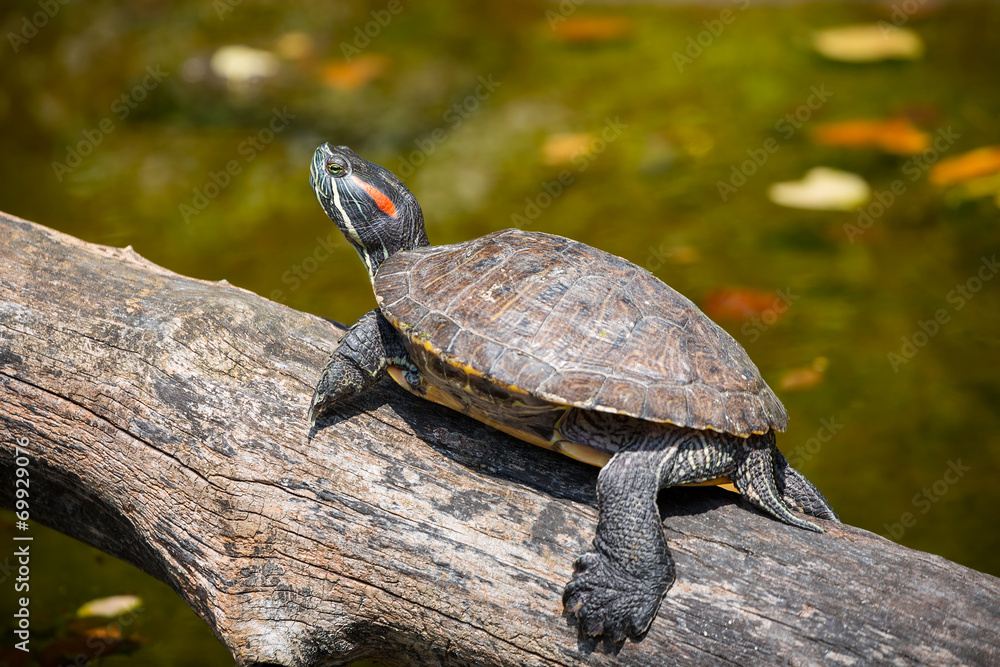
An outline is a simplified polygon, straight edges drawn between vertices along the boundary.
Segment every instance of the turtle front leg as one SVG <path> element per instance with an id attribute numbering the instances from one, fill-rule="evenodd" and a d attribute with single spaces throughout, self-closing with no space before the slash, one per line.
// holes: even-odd
<path id="1" fill-rule="evenodd" d="M 361 393 L 379 381 L 389 365 L 398 365 L 406 368 L 408 377 L 417 371 L 398 334 L 377 308 L 363 316 L 347 330 L 327 362 L 314 393 L 308 413 L 308 420 L 311 427 L 331 406 L 342 400 Z"/>

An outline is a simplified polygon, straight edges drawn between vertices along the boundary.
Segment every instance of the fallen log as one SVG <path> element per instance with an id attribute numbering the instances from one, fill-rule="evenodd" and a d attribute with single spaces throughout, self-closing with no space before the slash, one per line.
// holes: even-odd
<path id="1" fill-rule="evenodd" d="M 27 221 L 0 213 L 0 500 L 6 508 L 14 504 L 14 459 L 17 440 L 30 458 L 31 518 L 134 564 L 169 584 L 209 624 L 240 665 L 337 665 L 372 656 L 405 665 L 620 665 L 814 663 L 995 664 L 999 661 L 1000 580 L 847 525 L 826 525 L 825 535 L 791 528 L 749 509 L 737 496 L 718 489 L 668 489 L 660 497 L 669 541 L 679 575 L 646 639 L 614 649 L 582 642 L 561 604 L 561 591 L 595 527 L 595 469 L 506 436 L 463 416 L 417 400 L 389 383 L 338 410 L 334 418 L 310 433 L 305 417 L 313 386 L 342 329 L 324 319 L 289 309 L 234 286 L 183 277 L 150 263 L 131 250 L 92 245 Z"/>

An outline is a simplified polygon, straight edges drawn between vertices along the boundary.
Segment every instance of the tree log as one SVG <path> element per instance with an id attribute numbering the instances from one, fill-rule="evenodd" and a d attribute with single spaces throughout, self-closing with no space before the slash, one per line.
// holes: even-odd
<path id="1" fill-rule="evenodd" d="M 825 523 L 825 535 L 795 529 L 753 511 L 735 495 L 719 489 L 668 489 L 659 499 L 679 575 L 647 637 L 619 648 L 581 641 L 560 600 L 576 555 L 586 549 L 595 529 L 595 469 L 511 438 L 457 413 L 417 400 L 387 381 L 310 433 L 305 414 L 319 372 L 342 330 L 324 319 L 290 309 L 233 286 L 183 277 L 150 263 L 131 251 L 89 244 L 33 223 L 0 214 L 0 501 L 13 507 L 15 439 L 29 452 L 31 518 L 134 564 L 169 584 L 209 624 L 240 665 L 329 665 L 373 656 L 406 665 L 627 665 L 787 663 L 998 664 L 1000 580 L 850 526 Z"/>

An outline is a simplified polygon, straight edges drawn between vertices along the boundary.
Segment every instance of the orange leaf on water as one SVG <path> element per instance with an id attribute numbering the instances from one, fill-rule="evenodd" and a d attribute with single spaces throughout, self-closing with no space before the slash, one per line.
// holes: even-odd
<path id="1" fill-rule="evenodd" d="M 84 632 L 59 639 L 48 645 L 42 650 L 38 660 L 42 667 L 55 667 L 66 664 L 76 664 L 81 656 L 89 660 L 95 658 L 134 651 L 138 646 L 137 642 L 127 639 L 123 639 L 120 632 L 106 628 L 93 628 Z"/>
<path id="2" fill-rule="evenodd" d="M 775 292 L 742 287 L 722 287 L 714 290 L 707 296 L 703 307 L 706 313 L 712 318 L 728 320 L 746 320 L 760 315 L 766 311 L 773 311 L 777 319 L 788 307 L 779 307 L 786 304 Z"/>
<path id="3" fill-rule="evenodd" d="M 326 64 L 322 69 L 321 78 L 324 84 L 333 89 L 343 91 L 352 91 L 362 87 L 382 74 L 386 69 L 389 63 L 388 58 L 382 55 L 374 54 L 360 56 L 349 62 L 343 61 Z"/>
<path id="4" fill-rule="evenodd" d="M 861 119 L 820 125 L 813 132 L 814 140 L 820 144 L 841 147 L 875 147 L 890 153 L 903 154 L 915 154 L 926 150 L 930 144 L 930 135 L 922 131 L 905 118 L 895 118 L 890 120 L 872 119 Z"/>
<path id="5" fill-rule="evenodd" d="M 593 134 L 588 132 L 582 133 L 563 133 L 551 135 L 546 138 L 541 148 L 541 158 L 543 163 L 550 166 L 562 165 L 570 163 L 574 157 L 589 155 L 591 143 L 595 138 Z"/>
<path id="6" fill-rule="evenodd" d="M 559 41 L 576 44 L 597 44 L 621 40 L 627 37 L 631 34 L 633 27 L 632 23 L 628 18 L 615 16 L 607 16 L 605 17 L 594 17 L 568 18 L 553 25 L 554 36 Z"/>
<path id="7" fill-rule="evenodd" d="M 813 362 L 811 366 L 792 369 L 784 373 L 779 380 L 779 388 L 789 392 L 802 391 L 813 388 L 818 385 L 823 381 L 828 364 L 828 360 L 823 357 L 817 357 Z"/>
<path id="8" fill-rule="evenodd" d="M 0 647 L 0 665 L 7 667 L 25 667 L 33 662 L 33 655 L 29 652 L 23 651 L 14 647 Z"/>
<path id="9" fill-rule="evenodd" d="M 941 186 L 946 186 L 971 180 L 983 176 L 989 175 L 1000 171 L 1000 146 L 985 146 L 951 158 L 943 159 L 932 168 L 930 176 L 932 182 Z"/>

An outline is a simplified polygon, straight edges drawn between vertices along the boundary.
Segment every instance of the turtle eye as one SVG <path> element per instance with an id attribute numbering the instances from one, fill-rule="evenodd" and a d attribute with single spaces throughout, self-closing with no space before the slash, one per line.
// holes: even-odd
<path id="1" fill-rule="evenodd" d="M 327 165 L 327 169 L 330 174 L 336 178 L 340 178 L 347 175 L 347 171 L 343 165 L 337 162 L 330 161 Z"/>

